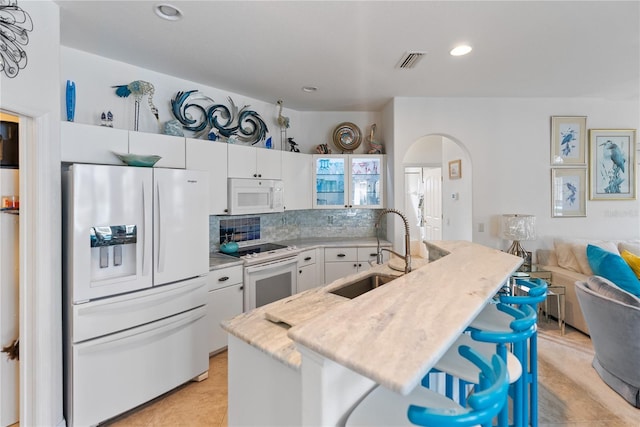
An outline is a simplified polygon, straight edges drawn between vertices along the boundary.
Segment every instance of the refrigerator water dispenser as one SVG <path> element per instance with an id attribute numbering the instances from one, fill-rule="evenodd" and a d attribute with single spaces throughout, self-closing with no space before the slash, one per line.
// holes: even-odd
<path id="1" fill-rule="evenodd" d="M 92 285 L 99 285 L 101 280 L 119 279 L 136 275 L 137 225 L 114 225 L 112 226 L 97 226 L 91 227 L 90 232 L 91 262 L 91 277 Z"/>

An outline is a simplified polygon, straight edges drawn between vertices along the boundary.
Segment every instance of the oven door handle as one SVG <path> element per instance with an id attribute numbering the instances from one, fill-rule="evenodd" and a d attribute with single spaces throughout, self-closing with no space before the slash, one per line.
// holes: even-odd
<path id="1" fill-rule="evenodd" d="M 245 269 L 246 272 L 250 274 L 268 269 L 283 267 L 288 265 L 297 263 L 297 259 L 298 258 L 294 257 L 290 258 L 277 260 L 263 264 L 247 267 Z"/>

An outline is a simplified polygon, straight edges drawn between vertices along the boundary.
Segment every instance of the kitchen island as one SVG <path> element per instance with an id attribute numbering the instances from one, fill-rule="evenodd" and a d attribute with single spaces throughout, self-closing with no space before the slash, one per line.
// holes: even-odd
<path id="1" fill-rule="evenodd" d="M 340 425 L 357 402 L 377 383 L 402 394 L 409 393 L 508 279 L 523 259 L 477 244 L 459 241 L 427 242 L 431 261 L 380 287 L 351 300 L 330 293 L 354 280 L 375 273 L 400 275 L 384 265 L 284 299 L 243 314 L 222 324 L 229 335 L 229 425 Z"/>

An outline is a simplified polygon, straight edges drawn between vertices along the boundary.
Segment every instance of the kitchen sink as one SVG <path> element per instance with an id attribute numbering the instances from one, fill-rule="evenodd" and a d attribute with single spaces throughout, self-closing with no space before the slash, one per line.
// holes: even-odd
<path id="1" fill-rule="evenodd" d="M 330 293 L 351 299 L 355 298 L 376 288 L 390 282 L 399 277 L 385 274 L 374 273 L 346 284 L 330 292 Z"/>

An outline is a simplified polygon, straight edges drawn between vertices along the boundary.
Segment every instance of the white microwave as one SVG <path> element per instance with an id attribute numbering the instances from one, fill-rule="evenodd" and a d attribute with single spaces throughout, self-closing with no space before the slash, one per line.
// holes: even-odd
<path id="1" fill-rule="evenodd" d="M 284 212 L 284 189 L 282 180 L 260 179 L 228 178 L 228 197 L 229 215 L 268 213 L 279 212 Z"/>

